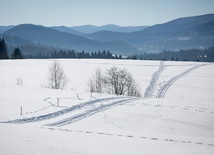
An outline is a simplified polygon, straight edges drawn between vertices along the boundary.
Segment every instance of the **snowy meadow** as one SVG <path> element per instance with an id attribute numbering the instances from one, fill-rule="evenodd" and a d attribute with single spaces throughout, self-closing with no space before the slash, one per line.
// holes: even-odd
<path id="1" fill-rule="evenodd" d="M 0 130 L 0 154 L 100 154 L 210 154 L 214 154 L 214 63 L 190 62 L 160 61 L 124 60 L 82 59 L 60 59 L 56 60 L 63 68 L 66 76 L 69 80 L 64 90 L 50 89 L 46 88 L 47 78 L 49 67 L 55 60 L 32 60 L 29 59 L 25 60 L 0 60 Z M 138 84 L 140 89 L 141 97 L 121 96 L 117 96 L 113 94 L 101 93 L 91 93 L 88 85 L 88 81 L 98 67 L 104 73 L 111 67 L 126 68 L 132 75 Z"/>

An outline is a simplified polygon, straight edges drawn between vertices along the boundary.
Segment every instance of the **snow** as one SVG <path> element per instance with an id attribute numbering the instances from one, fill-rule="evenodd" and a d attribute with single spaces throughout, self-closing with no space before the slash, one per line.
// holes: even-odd
<path id="1" fill-rule="evenodd" d="M 58 59 L 70 81 L 65 90 L 56 90 L 48 89 L 43 87 L 46 82 L 48 69 L 53 60 L 18 60 L 0 61 L 0 131 L 0 154 L 92 154 L 210 154 L 214 154 L 214 98 L 213 94 L 214 90 L 214 65 L 213 63 L 157 61 L 115 60 L 75 59 Z M 93 93 L 92 99 L 87 87 L 87 80 L 94 73 L 95 69 L 99 67 L 103 72 L 112 66 L 117 66 L 126 69 L 131 72 L 141 88 L 142 98 L 137 98 L 122 96 L 116 96 L 109 94 L 99 94 Z M 22 86 L 16 84 L 16 78 L 20 78 L 24 81 Z M 164 94 L 162 99 L 157 97 L 158 92 Z M 21 106 L 24 114 L 20 115 Z M 57 98 L 59 98 L 59 106 L 57 106 Z M 163 87 L 168 85 L 167 90 Z M 144 97 L 145 91 L 148 95 Z"/>

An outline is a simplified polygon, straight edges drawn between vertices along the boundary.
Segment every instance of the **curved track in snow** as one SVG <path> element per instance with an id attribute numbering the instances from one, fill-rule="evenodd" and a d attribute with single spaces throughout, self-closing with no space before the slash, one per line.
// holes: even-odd
<path id="1" fill-rule="evenodd" d="M 179 79 L 191 72 L 193 70 L 202 66 L 204 66 L 204 64 L 202 65 L 195 66 L 189 69 L 174 77 L 169 80 L 161 87 L 156 96 L 156 98 L 164 98 L 165 95 L 171 85 Z"/>
<path id="2" fill-rule="evenodd" d="M 21 119 L 10 120 L 8 121 L 0 122 L 1 123 L 8 123 L 21 124 L 26 123 L 37 122 L 50 119 L 58 117 L 65 114 L 69 113 L 73 111 L 82 109 L 87 106 L 91 106 L 96 104 L 97 103 L 101 103 L 105 101 L 111 102 L 116 100 L 121 99 L 126 100 L 131 98 L 129 97 L 113 97 L 111 98 L 106 98 L 94 100 L 79 104 L 72 106 L 68 108 L 51 113 L 47 114 L 34 117 L 25 118 Z"/>
<path id="3" fill-rule="evenodd" d="M 52 126 L 59 127 L 67 125 L 80 120 L 95 114 L 108 109 L 125 103 L 129 101 L 132 101 L 137 99 L 139 98 L 131 97 L 133 98 L 128 98 L 117 101 L 110 102 L 109 104 L 104 104 L 94 108 L 88 110 L 83 112 L 67 118 L 61 120 L 53 123 L 45 124 L 48 126 Z"/>
<path id="4" fill-rule="evenodd" d="M 160 63 L 158 71 L 154 73 L 149 85 L 147 88 L 145 93 L 144 94 L 145 99 L 146 98 L 150 98 L 155 90 L 157 83 L 157 81 L 160 75 L 163 71 L 165 66 L 164 67 L 164 62 L 162 61 L 160 61 Z"/>

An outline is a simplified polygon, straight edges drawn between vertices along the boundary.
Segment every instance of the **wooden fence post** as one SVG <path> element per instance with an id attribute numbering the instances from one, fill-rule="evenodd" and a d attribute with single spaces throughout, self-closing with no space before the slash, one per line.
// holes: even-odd
<path id="1" fill-rule="evenodd" d="M 59 98 L 57 98 L 57 106 L 59 106 Z"/>
<path id="2" fill-rule="evenodd" d="M 77 96 L 78 100 L 80 100 L 78 93 Z"/>
<path id="3" fill-rule="evenodd" d="M 20 114 L 22 117 L 22 105 L 20 108 Z"/>

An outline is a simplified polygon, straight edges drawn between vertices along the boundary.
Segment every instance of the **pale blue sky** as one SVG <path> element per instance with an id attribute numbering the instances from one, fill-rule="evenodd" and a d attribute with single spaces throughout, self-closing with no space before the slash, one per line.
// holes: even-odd
<path id="1" fill-rule="evenodd" d="M 181 17 L 193 16 L 211 13 L 214 13 L 214 0 L 0 0 L 0 25 L 15 25 L 25 23 L 29 23 L 42 25 L 49 26 L 57 25 L 73 26 L 90 24 L 93 25 L 97 25 L 114 24 L 124 26 L 132 26 L 145 25 L 150 26 L 156 24 L 162 23 Z"/>

